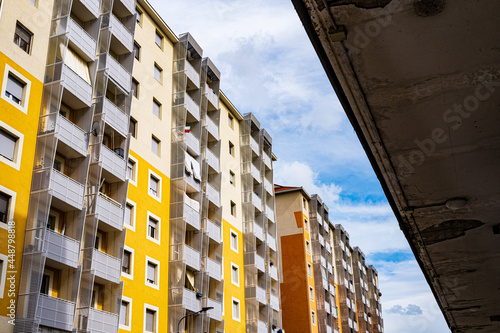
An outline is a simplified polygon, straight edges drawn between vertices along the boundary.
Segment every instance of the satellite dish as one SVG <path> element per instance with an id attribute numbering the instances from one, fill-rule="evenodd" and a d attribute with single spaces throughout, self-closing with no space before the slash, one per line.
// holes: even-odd
<path id="1" fill-rule="evenodd" d="M 91 133 L 96 137 L 97 137 L 99 132 L 100 132 L 100 123 L 96 121 L 92 124 L 92 127 L 90 133 Z"/>

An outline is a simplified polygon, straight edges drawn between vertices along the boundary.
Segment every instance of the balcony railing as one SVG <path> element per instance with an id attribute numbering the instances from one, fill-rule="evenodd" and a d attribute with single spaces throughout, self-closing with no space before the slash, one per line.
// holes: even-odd
<path id="1" fill-rule="evenodd" d="M 221 226 L 216 224 L 210 220 L 207 219 L 207 229 L 209 237 L 216 242 L 219 243 L 222 241 L 221 230 Z"/>
<path id="2" fill-rule="evenodd" d="M 320 234 L 318 236 L 319 242 L 323 247 L 325 244 L 324 237 Z"/>
<path id="3" fill-rule="evenodd" d="M 116 37 L 123 46 L 130 52 L 132 52 L 134 39 L 132 33 L 112 14 L 110 14 L 110 25 L 112 34 Z"/>
<path id="4" fill-rule="evenodd" d="M 332 330 L 331 326 L 327 326 L 327 333 L 333 333 Z"/>
<path id="5" fill-rule="evenodd" d="M 259 240 L 263 241 L 264 239 L 263 228 L 261 226 L 254 222 L 253 224 L 254 230 L 254 234 Z"/>
<path id="6" fill-rule="evenodd" d="M 216 138 L 217 139 L 219 139 L 219 127 L 211 118 L 207 116 L 206 119 L 206 125 L 208 132 L 212 134 L 212 136 Z"/>
<path id="7" fill-rule="evenodd" d="M 257 319 L 258 329 L 258 333 L 268 333 L 268 328 L 266 323 L 262 321 L 258 320 Z"/>
<path id="8" fill-rule="evenodd" d="M 72 19 L 70 17 L 68 25 L 69 37 L 72 42 L 88 57 L 93 60 L 96 56 L 96 41 L 79 25 Z"/>
<path id="9" fill-rule="evenodd" d="M 218 207 L 220 206 L 220 194 L 218 190 L 213 187 L 210 183 L 207 183 L 206 186 L 206 194 L 208 198 L 212 203 Z"/>
<path id="10" fill-rule="evenodd" d="M 211 166 L 215 171 L 217 174 L 219 171 L 219 159 L 210 149 L 206 149 L 206 160 L 209 166 Z"/>
<path id="11" fill-rule="evenodd" d="M 222 321 L 222 306 L 220 302 L 213 300 L 210 298 L 208 298 L 207 301 L 207 307 L 212 307 L 214 308 L 208 311 L 208 315 L 213 319 L 217 321 Z"/>
<path id="12" fill-rule="evenodd" d="M 135 12 L 135 0 L 118 0 L 129 10 L 130 14 L 134 14 Z"/>
<path id="13" fill-rule="evenodd" d="M 331 312 L 330 302 L 326 301 L 325 302 L 325 311 L 330 314 Z"/>
<path id="14" fill-rule="evenodd" d="M 99 0 L 74 0 L 81 3 L 91 12 L 95 19 L 99 17 L 100 5 L 101 1 Z"/>
<path id="15" fill-rule="evenodd" d="M 252 163 L 251 164 L 251 173 L 253 178 L 259 182 L 261 181 L 260 172 L 256 166 Z"/>
<path id="16" fill-rule="evenodd" d="M 103 222 L 117 230 L 122 230 L 124 221 L 124 210 L 122 206 L 117 202 L 100 192 L 97 198 L 96 213 L 99 220 Z"/>
<path id="17" fill-rule="evenodd" d="M 273 186 L 270 181 L 266 178 L 264 178 L 264 187 L 267 193 L 270 193 L 268 194 L 273 195 Z"/>
<path id="18" fill-rule="evenodd" d="M 267 205 L 266 204 L 266 209 L 265 213 L 267 218 L 273 222 L 275 221 L 275 218 L 274 209 L 270 207 Z"/>
<path id="19" fill-rule="evenodd" d="M 116 130 L 125 137 L 127 136 L 129 129 L 129 125 L 128 127 L 129 122 L 128 117 L 125 113 L 114 104 L 106 98 L 104 98 L 103 106 L 104 120 Z"/>
<path id="20" fill-rule="evenodd" d="M 268 233 L 267 236 L 267 243 L 270 248 L 275 251 L 276 251 L 276 240 L 272 235 Z"/>
<path id="21" fill-rule="evenodd" d="M 265 272 L 265 262 L 264 258 L 257 254 L 255 254 L 255 264 L 258 270 L 262 271 L 260 272 Z"/>
<path id="22" fill-rule="evenodd" d="M 56 129 L 58 138 L 64 143 L 75 151 L 80 155 L 83 156 L 87 155 L 88 149 L 88 137 L 86 133 L 79 127 L 64 117 L 60 115 L 57 118 L 57 127 Z"/>
<path id="23" fill-rule="evenodd" d="M 45 236 L 44 249 L 47 253 L 47 257 L 68 266 L 75 268 L 77 267 L 79 262 L 80 246 L 80 242 L 77 241 L 71 238 L 53 231 L 47 228 Z"/>
<path id="24" fill-rule="evenodd" d="M 331 263 L 329 261 L 327 264 L 328 272 L 331 274 L 333 274 L 333 267 Z"/>
<path id="25" fill-rule="evenodd" d="M 329 283 L 327 279 L 322 279 L 322 284 L 324 289 L 327 290 L 329 289 Z"/>
<path id="26" fill-rule="evenodd" d="M 130 92 L 131 86 L 131 76 L 129 72 L 116 60 L 112 57 L 108 55 L 107 58 L 107 70 L 109 75 L 113 80 L 115 82 L 123 88 L 127 93 Z"/>
<path id="27" fill-rule="evenodd" d="M 321 256 L 320 258 L 321 264 L 325 269 L 327 267 L 326 262 L 326 261 L 325 257 Z"/>
<path id="28" fill-rule="evenodd" d="M 209 274 L 209 276 L 219 281 L 221 280 L 221 264 L 215 261 L 210 258 L 207 258 L 207 270 Z"/>
<path id="29" fill-rule="evenodd" d="M 218 97 L 212 89 L 207 85 L 206 84 L 205 92 L 208 102 L 214 107 L 212 108 L 218 109 Z"/>
<path id="30" fill-rule="evenodd" d="M 196 121 L 199 121 L 200 119 L 200 108 L 198 104 L 186 93 L 184 95 L 184 104 L 187 111 L 194 117 Z"/>
<path id="31" fill-rule="evenodd" d="M 277 296 L 270 294 L 270 304 L 272 308 L 276 311 L 279 311 L 279 298 Z"/>
<path id="32" fill-rule="evenodd" d="M 83 209 L 83 203 L 85 190 L 84 186 L 80 183 L 67 176 L 60 172 L 52 168 L 50 183 L 50 188 L 54 196 L 60 200 L 79 210 Z"/>
<path id="33" fill-rule="evenodd" d="M 92 86 L 84 79 L 75 72 L 68 66 L 65 63 L 62 70 L 62 75 L 63 85 L 69 92 L 77 98 L 85 105 L 89 107 L 92 105 Z"/>
<path id="34" fill-rule="evenodd" d="M 262 201 L 260 197 L 258 197 L 254 192 L 252 195 L 252 202 L 256 209 L 257 207 L 258 211 L 262 211 Z"/>
<path id="35" fill-rule="evenodd" d="M 184 250 L 183 248 L 184 254 L 184 261 L 185 259 L 187 265 L 194 269 L 198 271 L 200 270 L 200 263 L 201 257 L 199 252 L 189 246 L 185 244 L 184 245 Z"/>
<path id="36" fill-rule="evenodd" d="M 184 217 L 187 223 L 197 230 L 200 230 L 201 226 L 200 217 L 200 213 L 186 203 L 184 205 Z"/>
<path id="37" fill-rule="evenodd" d="M 186 308 L 188 310 L 192 312 L 197 312 L 201 310 L 201 298 L 197 297 L 195 292 L 192 291 L 185 288 L 184 287 L 183 294 L 183 304 Z"/>
<path id="38" fill-rule="evenodd" d="M 256 286 L 256 293 L 257 299 L 260 303 L 267 304 L 267 298 L 266 291 L 265 289 L 260 287 L 261 286 Z"/>
<path id="39" fill-rule="evenodd" d="M 326 246 L 326 250 L 328 253 L 332 253 L 331 248 L 331 246 L 329 242 L 326 242 L 325 248 Z"/>
<path id="40" fill-rule="evenodd" d="M 124 181 L 126 176 L 126 171 L 127 163 L 124 158 L 124 156 L 119 155 L 124 153 L 122 148 L 118 148 L 114 151 L 102 144 L 100 153 L 100 160 L 104 169 L 109 172 L 122 181 Z"/>
<path id="41" fill-rule="evenodd" d="M 200 82 L 200 76 L 199 74 L 194 68 L 189 61 L 185 60 L 185 71 L 186 75 L 191 82 L 197 87 L 195 88 L 199 88 Z"/>
<path id="42" fill-rule="evenodd" d="M 75 312 L 75 303 L 66 300 L 53 297 L 40 293 L 37 312 L 40 317 L 40 325 L 51 327 L 66 331 L 71 331 L 73 328 Z"/>
<path id="43" fill-rule="evenodd" d="M 195 137 L 193 133 L 189 132 L 191 133 L 185 133 L 184 138 L 185 141 L 188 148 L 194 157 L 195 156 L 199 156 L 200 154 L 200 143 L 199 139 Z"/>
<path id="44" fill-rule="evenodd" d="M 269 267 L 269 274 L 272 279 L 276 281 L 278 280 L 278 272 L 277 267 L 273 265 Z"/>
<path id="45" fill-rule="evenodd" d="M 94 248 L 93 254 L 92 269 L 94 269 L 96 275 L 106 280 L 117 284 L 120 280 L 121 274 L 121 261 L 120 259 L 110 255 L 102 252 Z"/>
<path id="46" fill-rule="evenodd" d="M 271 158 L 265 151 L 262 155 L 263 161 L 266 166 L 270 169 L 272 168 Z"/>
<path id="47" fill-rule="evenodd" d="M 329 291 L 331 295 L 335 295 L 335 289 L 334 285 L 330 284 L 329 285 Z"/>
<path id="48" fill-rule="evenodd" d="M 111 313 L 93 308 L 90 308 L 89 315 L 89 319 L 88 324 L 87 331 L 92 332 L 100 333 L 117 332 L 119 323 L 119 317 L 117 314 Z"/>
<path id="49" fill-rule="evenodd" d="M 251 136 L 250 137 L 250 145 L 253 152 L 257 155 L 259 155 L 259 145 L 257 141 Z"/>

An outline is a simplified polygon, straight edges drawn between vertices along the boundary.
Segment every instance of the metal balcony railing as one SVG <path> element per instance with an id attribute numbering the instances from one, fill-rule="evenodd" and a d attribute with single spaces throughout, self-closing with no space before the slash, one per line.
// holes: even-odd
<path id="1" fill-rule="evenodd" d="M 220 194 L 218 190 L 209 183 L 207 183 L 206 186 L 206 194 L 208 198 L 212 203 L 218 207 L 220 206 Z"/>
<path id="2" fill-rule="evenodd" d="M 272 168 L 272 165 L 271 158 L 265 151 L 262 155 L 263 161 L 266 166 L 270 169 Z"/>
<path id="3" fill-rule="evenodd" d="M 184 288 L 183 293 L 183 304 L 186 308 L 188 310 L 194 312 L 200 311 L 201 309 L 201 298 L 197 297 L 195 292 Z"/>
<path id="4" fill-rule="evenodd" d="M 196 121 L 199 121 L 200 119 L 200 108 L 198 104 L 186 93 L 185 95 L 184 93 L 184 105 L 187 111 L 194 117 Z"/>
<path id="5" fill-rule="evenodd" d="M 185 244 L 184 244 L 183 248 L 184 254 L 184 261 L 185 259 L 187 265 L 194 269 L 198 271 L 200 270 L 200 265 L 201 257 L 199 252 L 189 246 Z"/>
<path id="6" fill-rule="evenodd" d="M 94 269 L 96 275 L 106 280 L 117 284 L 120 280 L 121 274 L 121 261 L 120 259 L 110 255 L 102 252 L 94 248 L 93 252 L 92 269 Z"/>
<path id="7" fill-rule="evenodd" d="M 258 320 L 257 319 L 258 333 L 268 333 L 268 328 L 266 323 L 262 321 Z"/>
<path id="8" fill-rule="evenodd" d="M 267 304 L 267 296 L 266 291 L 265 289 L 260 287 L 261 286 L 256 286 L 256 296 L 258 301 L 263 304 Z"/>
<path id="9" fill-rule="evenodd" d="M 259 240 L 263 241 L 264 239 L 263 228 L 261 226 L 254 222 L 253 225 L 254 230 L 254 234 Z"/>
<path id="10" fill-rule="evenodd" d="M 276 311 L 279 311 L 279 298 L 277 296 L 270 294 L 270 304 L 272 309 Z"/>
<path id="11" fill-rule="evenodd" d="M 40 293 L 39 298 L 37 314 L 39 315 L 40 321 L 40 325 L 55 328 L 62 330 L 69 331 L 73 329 L 75 310 L 75 303 L 66 300 L 53 297 Z"/>
<path id="12" fill-rule="evenodd" d="M 68 90 L 71 94 L 77 98 L 85 105 L 89 107 L 92 105 L 92 86 L 84 79 L 75 72 L 68 66 L 64 64 L 62 69 L 61 78 L 63 80 L 63 84 L 64 88 Z"/>
<path id="13" fill-rule="evenodd" d="M 184 134 L 184 139 L 188 148 L 194 157 L 195 156 L 199 156 L 200 154 L 200 140 L 191 132 Z"/>
<path id="14" fill-rule="evenodd" d="M 276 239 L 272 235 L 268 233 L 267 236 L 267 243 L 270 248 L 275 251 L 276 251 Z"/>
<path id="15" fill-rule="evenodd" d="M 264 187 L 267 193 L 270 193 L 268 194 L 273 195 L 273 186 L 271 182 L 266 178 L 264 176 Z"/>
<path id="16" fill-rule="evenodd" d="M 275 221 L 275 218 L 274 209 L 270 207 L 266 204 L 266 208 L 265 213 L 267 218 L 273 222 Z"/>
<path id="17" fill-rule="evenodd" d="M 217 174 L 219 171 L 219 159 L 210 149 L 206 149 L 206 160 L 209 166 L 211 166 L 215 171 Z"/>
<path id="18" fill-rule="evenodd" d="M 88 151 L 88 135 L 79 127 L 66 118 L 58 114 L 57 121 L 56 131 L 59 139 L 60 140 L 75 151 L 82 156 L 86 156 Z"/>
<path id="19" fill-rule="evenodd" d="M 100 333 L 117 332 L 119 323 L 119 317 L 117 314 L 111 313 L 93 308 L 90 308 L 89 314 L 89 318 L 87 330 L 90 332 Z"/>
<path id="20" fill-rule="evenodd" d="M 70 17 L 68 24 L 69 39 L 89 58 L 93 60 L 96 56 L 96 43 L 95 39 L 91 36 L 79 25 L 72 19 Z"/>
<path id="21" fill-rule="evenodd" d="M 128 10 L 130 14 L 134 14 L 135 12 L 135 0 L 118 0 L 116 1 L 120 1 Z"/>
<path id="22" fill-rule="evenodd" d="M 73 207 L 76 209 L 81 210 L 83 207 L 84 196 L 85 190 L 84 185 L 56 170 L 52 169 L 50 181 L 50 189 L 55 197 Z"/>
<path id="23" fill-rule="evenodd" d="M 251 164 L 251 174 L 253 178 L 259 182 L 261 181 L 261 174 L 258 168 L 252 163 Z"/>
<path id="24" fill-rule="evenodd" d="M 259 155 L 260 154 L 259 149 L 259 145 L 257 141 L 251 136 L 250 137 L 250 145 L 253 152 L 257 155 Z"/>
<path id="25" fill-rule="evenodd" d="M 117 230 L 122 230 L 124 221 L 124 211 L 123 207 L 119 203 L 100 192 L 97 198 L 96 213 L 99 220 L 103 222 Z"/>
<path id="26" fill-rule="evenodd" d="M 187 77 L 196 87 L 197 88 L 199 88 L 200 84 L 200 76 L 198 72 L 197 72 L 189 61 L 185 60 L 185 73 Z"/>
<path id="27" fill-rule="evenodd" d="M 255 264 L 258 270 L 262 271 L 260 272 L 265 272 L 265 262 L 264 258 L 257 254 L 255 254 Z"/>
<path id="28" fill-rule="evenodd" d="M 197 230 L 200 230 L 201 226 L 200 217 L 200 213 L 193 208 L 187 204 L 185 202 L 184 207 L 184 217 L 187 223 Z"/>
<path id="29" fill-rule="evenodd" d="M 207 270 L 209 274 L 209 276 L 219 281 L 221 280 L 221 275 L 222 271 L 221 268 L 221 264 L 210 258 L 207 258 Z"/>
<path id="30" fill-rule="evenodd" d="M 257 207 L 258 211 L 262 211 L 262 199 L 254 193 L 252 195 L 252 202 L 256 209 Z"/>
<path id="31" fill-rule="evenodd" d="M 207 307 L 212 307 L 214 308 L 208 311 L 208 315 L 213 319 L 217 321 L 222 321 L 222 307 L 221 303 L 217 301 L 210 298 L 208 298 L 207 301 Z"/>
<path id="32" fill-rule="evenodd" d="M 329 315 L 331 312 L 330 302 L 325 300 L 325 310 Z"/>
<path id="33" fill-rule="evenodd" d="M 102 143 L 100 153 L 100 160 L 104 169 L 122 181 L 125 181 L 126 173 L 127 163 L 124 158 L 124 152 L 122 148 L 118 148 L 113 151 L 104 145 Z"/>
<path id="34" fill-rule="evenodd" d="M 128 93 L 131 89 L 131 75 L 119 62 L 109 55 L 108 54 L 106 63 L 107 67 L 107 71 L 112 80 L 118 84 L 124 90 Z"/>
<path id="35" fill-rule="evenodd" d="M 222 241 L 221 230 L 221 226 L 216 224 L 210 220 L 207 219 L 207 229 L 209 237 L 216 242 L 219 243 Z"/>
<path id="36" fill-rule="evenodd" d="M 108 124 L 121 134 L 122 136 L 126 137 L 128 133 L 129 128 L 128 124 L 129 124 L 128 116 L 120 109 L 114 104 L 106 98 L 104 98 L 103 105 L 104 120 Z"/>
<path id="37" fill-rule="evenodd" d="M 94 18 L 98 18 L 99 16 L 101 0 L 74 0 L 75 2 L 77 1 L 84 5 L 88 10 L 94 17 Z"/>
<path id="38" fill-rule="evenodd" d="M 208 101 L 213 107 L 213 108 L 218 109 L 218 97 L 212 89 L 207 85 L 206 85 L 205 89 L 205 93 Z"/>
<path id="39" fill-rule="evenodd" d="M 207 116 L 206 119 L 206 126 L 208 131 L 214 138 L 219 139 L 219 127 L 211 118 Z"/>
<path id="40" fill-rule="evenodd" d="M 324 237 L 320 234 L 318 234 L 319 243 L 323 246 L 325 245 Z"/>
<path id="41" fill-rule="evenodd" d="M 276 281 L 278 281 L 278 272 L 277 267 L 273 265 L 269 267 L 269 274 L 272 279 Z"/>
<path id="42" fill-rule="evenodd" d="M 45 234 L 44 251 L 46 251 L 46 257 L 63 264 L 75 268 L 79 265 L 80 242 L 73 239 L 64 235 L 60 234 L 49 229 L 47 229 Z"/>
<path id="43" fill-rule="evenodd" d="M 112 34 L 116 37 L 119 42 L 130 52 L 132 52 L 133 46 L 134 38 L 132 34 L 120 21 L 117 17 L 112 14 L 110 14 L 110 26 Z"/>

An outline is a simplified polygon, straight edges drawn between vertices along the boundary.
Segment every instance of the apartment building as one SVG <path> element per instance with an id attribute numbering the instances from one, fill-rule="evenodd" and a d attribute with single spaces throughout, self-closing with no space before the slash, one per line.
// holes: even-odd
<path id="1" fill-rule="evenodd" d="M 369 296 L 375 294 L 369 290 L 378 290 L 378 280 L 370 279 L 370 266 L 366 266 L 363 254 L 359 248 L 352 249 L 349 244 L 349 236 L 342 226 L 338 224 L 334 226 L 329 217 L 329 210 L 318 195 L 310 195 L 301 187 L 295 187 L 275 185 L 275 193 L 279 246 L 279 256 L 281 275 L 281 296 L 283 327 L 288 332 L 317 332 L 321 333 L 344 332 L 373 332 L 372 308 L 374 304 Z M 378 314 L 381 318 L 381 309 Z"/>

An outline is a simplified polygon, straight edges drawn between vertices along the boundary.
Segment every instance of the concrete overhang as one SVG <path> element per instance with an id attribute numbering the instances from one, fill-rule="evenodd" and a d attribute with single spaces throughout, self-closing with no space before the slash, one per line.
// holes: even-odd
<path id="1" fill-rule="evenodd" d="M 403 231 L 450 327 L 453 332 L 500 332 L 500 176 L 498 172 L 500 161 L 500 14 L 500 1 L 475 0 L 292 0 L 333 87 L 368 156 Z"/>

